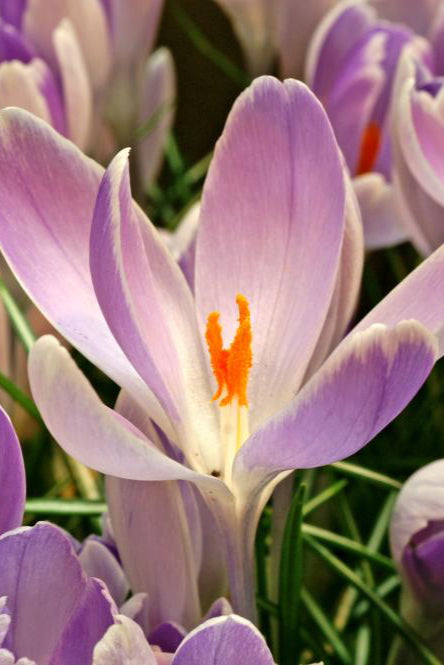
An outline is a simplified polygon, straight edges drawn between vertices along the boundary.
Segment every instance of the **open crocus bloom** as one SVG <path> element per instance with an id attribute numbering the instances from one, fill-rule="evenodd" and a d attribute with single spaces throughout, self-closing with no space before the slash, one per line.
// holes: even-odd
<path id="1" fill-rule="evenodd" d="M 40 338 L 30 356 L 29 372 L 33 395 L 51 432 L 66 450 L 85 463 L 109 475 L 132 480 L 189 480 L 197 485 L 222 533 L 234 610 L 254 617 L 253 544 L 258 515 L 276 483 L 293 469 L 323 465 L 351 455 L 373 438 L 412 399 L 441 353 L 439 333 L 444 320 L 444 308 L 438 287 L 444 271 L 444 252 L 438 251 L 372 311 L 330 356 L 351 315 L 360 277 L 362 250 L 357 213 L 330 124 L 319 102 L 303 84 L 263 77 L 240 96 L 229 117 L 206 181 L 196 247 L 194 298 L 183 275 L 154 228 L 131 199 L 126 151 L 118 155 L 105 172 L 42 122 L 19 110 L 2 111 L 0 129 L 0 241 L 6 258 L 32 298 L 59 331 L 124 388 L 115 412 L 103 405 L 69 355 L 53 337 Z M 153 422 L 162 436 L 152 442 L 140 427 Z"/>
<path id="2" fill-rule="evenodd" d="M 444 460 L 438 460 L 422 468 L 413 474 L 404 485 L 397 499 L 390 526 L 390 543 L 393 557 L 403 579 L 403 593 L 401 609 L 405 617 L 430 643 L 440 658 L 444 658 L 444 624 L 443 620 L 444 594 Z"/>
<path id="3" fill-rule="evenodd" d="M 188 635 L 174 654 L 160 653 L 151 649 L 139 627 L 125 617 L 117 617 L 116 625 L 110 628 L 95 648 L 92 665 L 108 665 L 114 663 L 121 665 L 203 665 L 227 665 L 273 665 L 273 658 L 262 636 L 253 624 L 239 616 L 229 615 L 230 616 L 217 618 L 206 621 Z"/>
<path id="4" fill-rule="evenodd" d="M 147 184 L 155 175 L 161 160 L 163 144 L 171 122 L 175 83 L 171 56 L 165 48 L 148 57 L 153 46 L 163 2 L 158 0 L 26 0 L 15 2 L 4 0 L 0 4 L 0 107 L 15 105 L 35 113 L 83 149 L 101 159 L 107 159 L 117 148 L 133 143 L 135 130 L 157 112 L 159 116 L 157 126 L 137 148 L 142 185 Z"/>
<path id="5" fill-rule="evenodd" d="M 77 665 L 91 662 L 92 653 L 95 645 L 113 623 L 117 610 L 103 583 L 84 574 L 72 548 L 70 539 L 56 527 L 47 523 L 39 523 L 34 528 L 25 527 L 8 532 L 0 537 L 0 556 L 2 564 L 0 570 L 0 663 L 7 665 L 15 662 L 14 657 L 25 665 L 48 665 L 59 662 L 68 665 Z"/>
<path id="6" fill-rule="evenodd" d="M 306 78 L 310 86 L 325 106 L 354 182 L 363 217 L 366 246 L 372 248 L 395 244 L 406 238 L 405 230 L 398 224 L 398 215 L 391 185 L 391 168 L 392 164 L 390 111 L 394 79 L 400 55 L 407 44 L 423 62 L 430 58 L 429 46 L 423 38 L 416 36 L 407 26 L 382 20 L 378 17 L 375 7 L 360 0 L 348 0 L 341 3 L 327 14 L 317 29 L 311 42 L 306 64 Z"/>

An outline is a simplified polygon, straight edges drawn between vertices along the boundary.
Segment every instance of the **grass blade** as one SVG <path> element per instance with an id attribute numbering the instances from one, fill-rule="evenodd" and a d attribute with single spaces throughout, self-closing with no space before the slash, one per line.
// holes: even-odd
<path id="1" fill-rule="evenodd" d="M 302 482 L 293 498 L 284 531 L 279 571 L 279 665 L 293 665 L 297 662 L 300 648 L 299 639 L 300 611 L 300 595 L 302 584 L 302 516 L 306 486 Z"/>

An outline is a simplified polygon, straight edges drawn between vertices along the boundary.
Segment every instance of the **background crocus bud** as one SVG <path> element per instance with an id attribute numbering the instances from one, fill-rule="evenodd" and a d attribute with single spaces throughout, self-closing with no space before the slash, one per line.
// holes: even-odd
<path id="1" fill-rule="evenodd" d="M 404 617 L 429 644 L 439 657 L 444 657 L 444 458 L 425 466 L 410 477 L 402 488 L 395 506 L 390 527 L 390 544 L 394 560 L 400 572 L 403 583 L 403 591 L 401 601 L 401 611 Z"/>

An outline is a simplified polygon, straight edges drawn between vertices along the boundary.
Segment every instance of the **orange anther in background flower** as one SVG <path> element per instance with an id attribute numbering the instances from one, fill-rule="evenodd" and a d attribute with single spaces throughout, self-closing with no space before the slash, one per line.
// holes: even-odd
<path id="1" fill-rule="evenodd" d="M 239 323 L 236 333 L 229 349 L 223 349 L 222 329 L 219 321 L 220 315 L 218 311 L 210 313 L 207 320 L 206 339 L 210 355 L 212 369 L 218 385 L 217 390 L 213 397 L 213 401 L 219 399 L 225 389 L 226 393 L 221 401 L 219 406 L 224 406 L 230 404 L 233 398 L 237 396 L 239 406 L 248 406 L 247 395 L 247 388 L 249 371 L 252 365 L 252 351 L 251 347 L 252 337 L 250 315 L 248 300 L 244 296 L 239 294 L 236 299 L 239 313 Z"/>
<path id="2" fill-rule="evenodd" d="M 370 123 L 364 131 L 362 136 L 358 164 L 356 171 L 356 175 L 361 175 L 370 172 L 374 167 L 380 147 L 381 137 L 381 129 L 374 123 Z"/>

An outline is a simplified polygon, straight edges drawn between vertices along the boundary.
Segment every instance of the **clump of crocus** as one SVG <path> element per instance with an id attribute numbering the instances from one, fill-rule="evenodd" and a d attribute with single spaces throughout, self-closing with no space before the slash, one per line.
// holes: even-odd
<path id="1" fill-rule="evenodd" d="M 401 610 L 405 618 L 430 645 L 440 658 L 444 658 L 444 468 L 444 460 L 438 460 L 420 469 L 409 478 L 401 490 L 394 509 L 390 527 L 390 543 L 393 557 L 401 575 L 403 584 L 401 603 Z M 409 654 L 406 646 L 398 644 L 394 649 L 393 662 L 412 663 L 416 662 L 415 657 Z"/>
<path id="2" fill-rule="evenodd" d="M 441 350 L 440 332 L 444 318 L 444 308 L 438 288 L 444 269 L 444 253 L 439 251 L 425 262 L 340 342 L 354 307 L 362 268 L 362 243 L 358 212 L 330 124 L 320 103 L 302 83 L 263 77 L 241 94 L 229 117 L 205 183 L 196 247 L 193 295 L 183 274 L 148 220 L 132 202 L 126 151 L 118 155 L 105 173 L 48 126 L 20 110 L 3 111 L 0 123 L 0 241 L 6 258 L 31 297 L 65 337 L 123 387 L 115 412 L 104 405 L 68 354 L 53 337 L 42 337 L 31 352 L 29 369 L 33 395 L 51 432 L 67 451 L 107 475 L 138 481 L 186 480 L 195 484 L 210 510 L 214 529 L 220 532 L 228 569 L 233 610 L 254 617 L 253 543 L 259 514 L 277 483 L 294 469 L 318 466 L 342 459 L 360 449 L 403 409 L 424 382 Z M 154 422 L 159 439 L 151 437 Z"/>
<path id="3" fill-rule="evenodd" d="M 145 185 L 153 179 L 160 164 L 164 140 L 171 123 L 175 89 L 173 64 L 169 52 L 162 48 L 151 55 L 164 0 L 24 0 L 16 3 L 0 2 L 0 107 L 15 105 L 25 108 L 50 123 L 53 127 L 76 143 L 79 147 L 99 159 L 109 159 L 119 147 L 136 143 L 135 131 L 144 123 L 150 121 L 150 130 L 144 140 L 138 142 L 137 151 L 141 185 Z"/>

